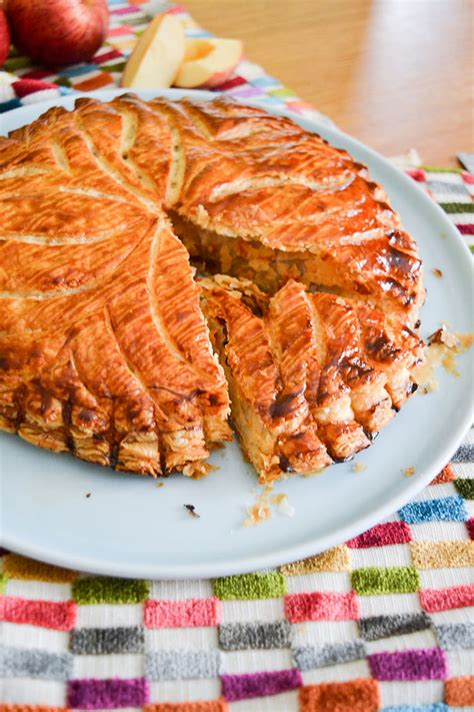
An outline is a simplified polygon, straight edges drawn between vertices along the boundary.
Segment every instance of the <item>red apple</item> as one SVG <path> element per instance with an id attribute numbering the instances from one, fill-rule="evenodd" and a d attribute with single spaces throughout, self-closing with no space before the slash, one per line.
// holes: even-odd
<path id="1" fill-rule="evenodd" d="M 108 9 L 106 0 L 7 0 L 6 9 L 12 33 L 12 40 L 19 51 L 24 53 L 36 62 L 48 66 L 58 66 L 78 63 L 90 59 L 101 45 L 106 37 L 108 25 Z"/>
<path id="2" fill-rule="evenodd" d="M 10 42 L 10 33 L 9 28 L 4 10 L 0 6 L 0 67 L 2 66 L 7 57 L 9 52 Z"/>

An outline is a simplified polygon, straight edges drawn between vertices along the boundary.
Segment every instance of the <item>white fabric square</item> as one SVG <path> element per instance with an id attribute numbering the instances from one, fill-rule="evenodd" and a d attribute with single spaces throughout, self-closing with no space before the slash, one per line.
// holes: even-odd
<path id="1" fill-rule="evenodd" d="M 292 654 L 290 649 L 268 649 L 264 650 L 244 650 L 222 653 L 222 674 L 240 674 L 253 673 L 261 671 L 272 671 L 289 669 L 295 666 Z"/>
<path id="2" fill-rule="evenodd" d="M 0 624 L 0 639 L 2 645 L 7 646 L 26 648 L 36 648 L 48 650 L 50 652 L 63 652 L 68 650 L 69 638 L 69 632 L 58 631 L 31 625 L 5 622 Z"/>
<path id="3" fill-rule="evenodd" d="M 452 609 L 449 610 L 429 613 L 430 617 L 435 624 L 454 623 L 465 623 L 474 621 L 474 607 L 466 607 L 462 608 Z"/>
<path id="4" fill-rule="evenodd" d="M 292 643 L 293 647 L 305 645 L 319 645 L 351 641 L 360 637 L 357 622 L 352 620 L 344 620 L 340 621 L 313 621 L 292 625 Z"/>
<path id="5" fill-rule="evenodd" d="M 352 568 L 355 569 L 367 567 L 389 567 L 408 566 L 412 565 L 411 553 L 408 544 L 397 544 L 395 545 L 355 549 L 351 549 L 352 563 Z"/>
<path id="6" fill-rule="evenodd" d="M 39 680 L 29 679 L 26 685 L 24 679 L 17 678 L 3 679 L 2 682 L 1 693 L 2 697 L 1 702 L 15 704 L 47 705 L 54 706 L 65 706 L 66 696 L 66 683 L 55 681 Z"/>
<path id="7" fill-rule="evenodd" d="M 368 654 L 399 651 L 411 649 L 430 648 L 436 647 L 438 643 L 435 633 L 430 628 L 424 630 L 406 634 L 397 634 L 393 636 L 373 641 L 367 641 L 366 643 Z"/>
<path id="8" fill-rule="evenodd" d="M 100 604 L 82 605 L 78 606 L 76 628 L 87 627 L 102 628 L 135 626 L 143 624 L 143 604 Z"/>
<path id="9" fill-rule="evenodd" d="M 474 675 L 474 657 L 473 650 L 454 650 L 450 651 L 445 651 L 448 661 L 449 677 L 464 676 L 470 676 Z"/>
<path id="10" fill-rule="evenodd" d="M 162 649 L 162 650 L 175 649 L 194 649 L 201 650 L 214 649 L 218 647 L 217 627 L 195 627 L 193 628 L 166 628 L 145 630 L 145 648 L 147 652 Z"/>
<path id="11" fill-rule="evenodd" d="M 398 705 L 428 705 L 434 702 L 440 702 L 443 698 L 444 685 L 443 680 L 418 680 L 415 682 L 401 682 L 397 680 L 394 682 L 380 682 L 380 695 L 382 699 L 382 708 Z M 458 707 L 455 711 L 458 712 Z"/>
<path id="12" fill-rule="evenodd" d="M 240 622 L 267 621 L 276 621 L 285 619 L 284 606 L 284 601 L 282 596 L 281 598 L 263 599 L 244 601 L 238 600 L 222 601 L 221 608 L 222 613 L 221 618 L 221 623 Z"/>
<path id="13" fill-rule="evenodd" d="M 298 712 L 299 708 L 299 700 L 298 691 L 296 690 L 269 697 L 244 700 L 228 703 L 229 712 Z"/>
<path id="14" fill-rule="evenodd" d="M 439 541 L 464 540 L 469 538 L 467 528 L 464 522 L 450 521 L 437 521 L 435 522 L 423 522 L 410 525 L 412 536 L 414 541 Z"/>
<path id="15" fill-rule="evenodd" d="M 302 672 L 304 685 L 311 685 L 323 682 L 327 682 L 346 681 L 351 679 L 364 678 L 368 678 L 371 676 L 368 664 L 366 660 L 356 660 L 351 662 L 318 668 Z"/>
<path id="16" fill-rule="evenodd" d="M 461 567 L 459 568 L 419 570 L 422 590 L 443 588 L 464 585 L 471 585 L 474 581 L 474 572 L 472 568 L 468 567 Z"/>
<path id="17" fill-rule="evenodd" d="M 350 571 L 342 572 L 317 572 L 310 574 L 306 574 L 291 576 L 287 577 L 288 594 L 297 593 L 305 593 L 309 591 L 323 591 L 346 592 L 351 591 Z"/>
<path id="18" fill-rule="evenodd" d="M 173 600 L 183 600 L 195 598 L 208 598 L 214 595 L 211 580 L 180 580 L 158 581 L 151 581 L 150 599 Z"/>
<path id="19" fill-rule="evenodd" d="M 453 482 L 447 482 L 441 484 L 430 486 L 423 489 L 414 497 L 409 501 L 425 501 L 435 499 L 442 499 L 449 496 L 456 496 L 458 493 L 454 486 Z"/>
<path id="20" fill-rule="evenodd" d="M 5 595 L 9 596 L 18 597 L 35 600 L 62 601 L 67 601 L 71 599 L 71 584 L 67 583 L 57 583 L 39 582 L 31 580 L 9 579 L 6 586 Z"/>
<path id="21" fill-rule="evenodd" d="M 213 700 L 218 699 L 221 695 L 221 683 L 219 678 L 214 679 L 181 680 L 177 683 L 176 681 L 152 681 L 149 683 L 150 689 L 150 703 L 165 702 L 180 702 L 200 700 Z"/>
<path id="22" fill-rule="evenodd" d="M 144 674 L 144 654 L 108 654 L 106 655 L 79 655 L 74 657 L 73 679 L 94 678 L 104 679 L 116 677 L 127 678 L 142 677 Z"/>
<path id="23" fill-rule="evenodd" d="M 411 613 L 420 611 L 421 609 L 418 593 L 407 593 L 405 594 L 367 595 L 359 597 L 361 613 L 361 617 L 365 617 L 381 615 L 391 615 L 399 613 Z"/>

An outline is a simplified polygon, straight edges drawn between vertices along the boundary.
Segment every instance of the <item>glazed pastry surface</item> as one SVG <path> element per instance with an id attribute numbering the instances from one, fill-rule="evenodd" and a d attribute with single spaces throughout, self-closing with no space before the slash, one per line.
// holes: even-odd
<path id="1" fill-rule="evenodd" d="M 71 112 L 55 107 L 29 125 L 0 140 L 0 427 L 37 445 L 121 470 L 158 476 L 177 471 L 197 478 L 207 473 L 210 450 L 232 437 L 228 421 L 232 397 L 234 419 L 243 445 L 262 479 L 274 479 L 286 472 L 311 472 L 362 449 L 403 403 L 411 388 L 410 371 L 420 356 L 420 342 L 411 331 L 423 298 L 421 264 L 414 241 L 401 227 L 381 188 L 369 179 L 364 165 L 288 120 L 220 99 L 210 102 L 143 100 L 126 94 L 107 104 L 80 98 Z M 197 281 L 189 256 L 203 264 L 205 273 L 224 272 L 238 279 L 223 276 Z M 243 436 L 245 418 L 256 430 L 254 439 Z"/>

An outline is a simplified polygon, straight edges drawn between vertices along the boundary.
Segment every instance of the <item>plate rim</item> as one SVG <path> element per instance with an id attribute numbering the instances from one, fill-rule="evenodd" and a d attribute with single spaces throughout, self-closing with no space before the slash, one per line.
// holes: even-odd
<path id="1" fill-rule="evenodd" d="M 447 463 L 473 420 L 474 405 L 471 401 L 471 409 L 468 403 L 455 431 L 439 451 L 425 472 L 410 480 L 399 494 L 393 495 L 384 503 L 327 535 L 279 549 L 269 554 L 249 556 L 236 568 L 235 562 L 217 562 L 209 568 L 208 564 L 179 565 L 175 566 L 170 562 L 150 566 L 128 561 L 121 564 L 98 562 L 88 555 L 75 555 L 71 558 L 41 545 L 37 548 L 34 542 L 23 542 L 21 536 L 13 534 L 1 536 L 2 543 L 6 548 L 38 560 L 81 571 L 127 578 L 162 579 L 198 579 L 240 574 L 272 568 L 319 553 L 346 541 L 371 527 L 400 508 L 433 480 L 433 472 L 439 472 Z M 314 132 L 324 131 L 334 135 L 328 139 L 335 142 L 341 137 L 367 153 L 396 175 L 427 209 L 433 213 L 466 259 L 471 261 L 471 255 L 462 237 L 437 203 L 431 199 L 419 185 L 383 156 L 331 123 L 327 124 L 257 100 L 237 102 L 262 108 L 274 115 L 285 116 L 297 121 L 301 119 L 307 124 L 312 124 Z M 27 116 L 33 108 L 42 112 L 53 106 L 59 106 L 81 97 L 97 98 L 104 101 L 124 93 L 124 89 L 105 89 L 92 92 L 69 94 L 50 100 L 16 108 L 2 115 L 9 118 Z M 215 99 L 220 95 L 212 92 L 197 90 L 158 89 L 154 90 L 135 91 L 138 95 L 163 96 L 172 100 L 187 96 L 207 101 Z"/>

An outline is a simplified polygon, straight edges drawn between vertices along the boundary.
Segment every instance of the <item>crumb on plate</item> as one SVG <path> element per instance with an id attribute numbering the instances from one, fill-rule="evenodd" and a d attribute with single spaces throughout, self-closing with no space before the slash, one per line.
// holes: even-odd
<path id="1" fill-rule="evenodd" d="M 425 351 L 425 361 L 413 371 L 412 376 L 413 380 L 419 387 L 422 394 L 438 390 L 438 383 L 435 377 L 435 370 L 440 364 L 454 376 L 459 377 L 459 372 L 457 366 L 456 357 L 471 347 L 474 339 L 474 334 L 470 333 L 466 334 L 451 332 L 448 329 L 446 324 L 442 324 L 442 326 L 428 338 L 428 346 Z"/>
<path id="2" fill-rule="evenodd" d="M 194 505 L 190 504 L 184 504 L 184 508 L 188 511 L 191 516 L 196 518 L 200 518 L 200 516 L 197 512 Z"/>
<path id="3" fill-rule="evenodd" d="M 253 526 L 269 519 L 273 516 L 273 511 L 272 507 L 275 506 L 279 512 L 287 516 L 292 517 L 295 511 L 294 507 L 289 503 L 287 494 L 283 493 L 277 494 L 272 494 L 273 484 L 266 484 L 263 490 L 258 496 L 255 503 L 247 507 L 248 517 L 244 520 L 243 525 L 245 527 Z"/>

